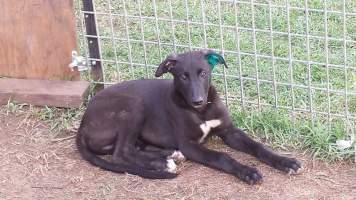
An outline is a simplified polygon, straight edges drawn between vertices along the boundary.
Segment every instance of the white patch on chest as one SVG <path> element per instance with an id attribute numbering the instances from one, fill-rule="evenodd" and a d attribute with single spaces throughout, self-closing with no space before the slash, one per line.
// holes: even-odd
<path id="1" fill-rule="evenodd" d="M 199 143 L 202 143 L 207 135 L 208 135 L 211 129 L 214 128 L 219 127 L 217 126 L 221 125 L 221 120 L 217 119 L 213 119 L 215 120 L 211 120 L 207 121 L 204 123 L 200 125 L 200 129 L 202 130 L 203 134 L 201 138 L 199 139 Z"/>

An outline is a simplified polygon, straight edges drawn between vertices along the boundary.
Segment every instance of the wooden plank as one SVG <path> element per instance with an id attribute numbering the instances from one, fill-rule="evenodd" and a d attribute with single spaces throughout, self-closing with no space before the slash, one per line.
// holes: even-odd
<path id="1" fill-rule="evenodd" d="M 23 78 L 55 80 L 79 80 L 80 77 L 78 72 L 73 72 L 68 68 L 68 64 L 71 63 L 71 52 L 77 49 L 76 32 L 76 26 L 74 13 L 73 0 L 18 0 L 14 1 L 4 0 L 0 0 L 0 76 Z"/>
<path id="2" fill-rule="evenodd" d="M 10 100 L 19 103 L 26 103 L 34 105 L 45 105 L 59 107 L 79 107 L 83 102 L 86 96 L 89 87 L 89 83 L 85 81 L 63 81 L 55 80 L 51 81 L 45 80 L 14 79 L 13 79 L 4 78 L 0 80 L 0 104 L 6 104 Z"/>

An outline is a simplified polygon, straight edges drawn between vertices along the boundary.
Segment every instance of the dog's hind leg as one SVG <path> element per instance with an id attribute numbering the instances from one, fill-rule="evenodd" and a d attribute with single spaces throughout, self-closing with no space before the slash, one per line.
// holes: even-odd
<path id="1" fill-rule="evenodd" d="M 160 152 L 155 152 L 142 150 L 138 150 L 135 148 L 130 148 L 130 149 L 123 153 L 122 153 L 118 156 L 114 156 L 116 161 L 119 162 L 127 162 L 147 169 L 152 170 L 164 170 L 170 172 L 175 172 L 176 167 L 174 161 L 165 154 Z"/>
<path id="2" fill-rule="evenodd" d="M 163 149 L 156 147 L 151 148 L 151 147 L 140 151 L 140 153 L 144 154 L 144 155 L 153 159 L 157 158 L 161 158 L 172 159 L 176 162 L 178 162 L 178 163 L 186 160 L 184 156 L 180 151 L 176 150 Z"/>
<path id="3" fill-rule="evenodd" d="M 170 149 L 166 149 L 162 148 L 152 145 L 148 144 L 141 140 L 138 140 L 136 144 L 137 149 L 141 152 L 140 153 L 152 159 L 159 158 L 173 159 L 174 161 L 179 163 L 180 162 L 185 161 L 186 159 L 182 153 L 178 150 Z"/>
<path id="4" fill-rule="evenodd" d="M 168 157 L 173 154 L 175 150 L 171 149 L 164 149 L 147 143 L 139 139 L 136 143 L 136 146 L 137 148 L 140 152 L 141 153 L 151 158 L 156 158 L 163 157 L 161 158 Z"/>
<path id="5" fill-rule="evenodd" d="M 126 115 L 121 120 L 119 126 L 117 126 L 117 137 L 116 142 L 113 153 L 113 161 L 118 163 L 125 162 L 144 168 L 151 170 L 165 170 L 171 172 L 175 171 L 172 169 L 173 163 L 165 157 L 158 154 L 147 154 L 141 151 L 136 148 L 138 138 L 142 128 L 144 121 L 144 115 L 139 115 L 136 113 L 143 113 L 142 104 L 131 104 L 131 112 Z"/>

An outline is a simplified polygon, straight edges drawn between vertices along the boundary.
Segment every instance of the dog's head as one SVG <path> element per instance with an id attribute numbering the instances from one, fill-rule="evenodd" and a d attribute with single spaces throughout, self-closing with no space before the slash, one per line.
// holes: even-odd
<path id="1" fill-rule="evenodd" d="M 167 57 L 159 66 L 155 74 L 156 77 L 160 77 L 165 73 L 169 72 L 173 75 L 174 79 L 174 84 L 176 91 L 178 91 L 184 99 L 187 104 L 196 109 L 202 108 L 207 104 L 208 92 L 209 92 L 211 75 L 213 68 L 218 64 L 223 64 L 227 67 L 226 63 L 222 56 L 211 50 L 203 50 L 201 51 L 193 51 L 177 55 L 173 54 Z"/>

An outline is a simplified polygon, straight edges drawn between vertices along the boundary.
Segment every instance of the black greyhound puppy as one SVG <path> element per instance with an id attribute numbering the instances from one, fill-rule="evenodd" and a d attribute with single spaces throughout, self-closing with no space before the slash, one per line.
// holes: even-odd
<path id="1" fill-rule="evenodd" d="M 104 169 L 121 173 L 126 172 L 148 178 L 175 178 L 175 164 L 171 157 L 181 156 L 177 151 L 179 151 L 188 159 L 225 172 L 233 175 L 250 184 L 262 182 L 262 176 L 256 169 L 239 163 L 226 154 L 208 149 L 202 145 L 206 140 L 208 136 L 215 135 L 221 138 L 226 144 L 235 149 L 252 155 L 267 164 L 286 173 L 295 172 L 301 169 L 301 165 L 297 160 L 278 155 L 250 138 L 241 130 L 235 127 L 224 104 L 219 98 L 215 89 L 210 83 L 212 69 L 218 64 L 226 64 L 222 56 L 210 50 L 188 52 L 177 55 L 168 56 L 158 67 L 155 76 L 159 77 L 168 72 L 173 75 L 174 80 L 137 80 L 120 83 L 105 89 L 92 98 L 83 117 L 78 133 L 77 142 L 78 149 L 83 158 L 92 164 Z M 99 157 L 103 154 L 112 154 L 112 161 L 110 162 Z M 154 146 L 156 150 L 143 148 L 147 145 Z"/>

